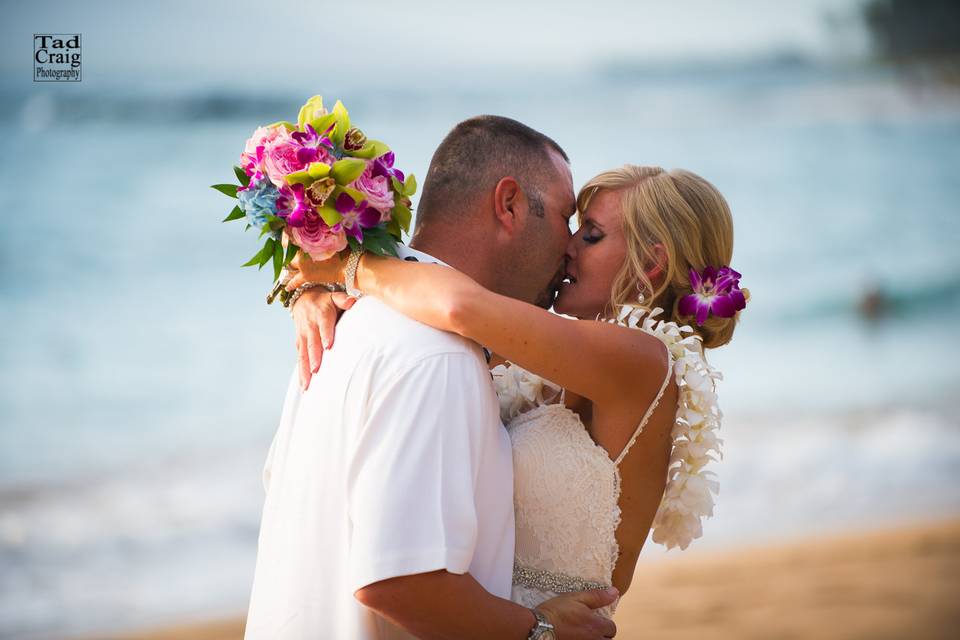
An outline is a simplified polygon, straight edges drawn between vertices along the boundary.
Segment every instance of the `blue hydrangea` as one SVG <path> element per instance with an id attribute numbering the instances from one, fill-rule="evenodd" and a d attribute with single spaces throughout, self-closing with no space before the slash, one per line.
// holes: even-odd
<path id="1" fill-rule="evenodd" d="M 279 190 L 268 180 L 264 179 L 257 182 L 250 188 L 238 192 L 239 207 L 245 214 L 251 225 L 261 229 L 267 222 L 269 216 L 276 216 L 276 201 L 279 195 Z"/>

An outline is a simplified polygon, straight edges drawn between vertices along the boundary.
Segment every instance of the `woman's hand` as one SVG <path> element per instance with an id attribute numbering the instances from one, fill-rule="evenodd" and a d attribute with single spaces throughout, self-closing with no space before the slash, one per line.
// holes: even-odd
<path id="1" fill-rule="evenodd" d="M 306 290 L 295 303 L 292 309 L 292 313 L 295 324 L 299 374 L 302 391 L 306 391 L 313 375 L 320 369 L 324 351 L 333 345 L 336 323 L 342 311 L 349 309 L 357 300 L 344 293 L 331 293 L 319 288 Z M 300 272 L 294 277 L 300 277 Z"/>
<path id="2" fill-rule="evenodd" d="M 320 283 L 344 283 L 344 273 L 349 252 L 342 252 L 322 261 L 315 261 L 304 250 L 299 250 L 294 258 L 289 264 L 293 275 L 284 288 L 291 292 L 307 282 Z"/>

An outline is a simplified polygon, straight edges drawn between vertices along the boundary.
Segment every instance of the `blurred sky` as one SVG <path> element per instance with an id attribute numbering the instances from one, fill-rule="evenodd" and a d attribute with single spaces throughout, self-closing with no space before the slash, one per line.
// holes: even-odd
<path id="1" fill-rule="evenodd" d="M 6 78 L 30 77 L 32 48 L 24 33 L 83 33 L 84 79 L 104 73 L 119 78 L 144 73 L 159 81 L 187 73 L 192 81 L 218 78 L 225 84 L 253 87 L 269 75 L 275 83 L 293 80 L 330 52 L 339 52 L 352 74 L 364 70 L 386 70 L 391 82 L 402 83 L 405 76 L 459 68 L 563 71 L 613 62 L 650 63 L 677 59 L 709 60 L 770 55 L 790 51 L 823 58 L 854 57 L 866 50 L 864 33 L 855 17 L 862 0 L 794 0 L 790 2 L 687 0 L 673 2 L 616 0 L 583 2 L 495 0 L 463 2 L 360 0 L 340 1 L 300 0 L 272 3 L 231 0 L 172 0 L 161 2 L 126 1 L 38 0 L 29 3 L 4 0 L 0 69 Z"/>

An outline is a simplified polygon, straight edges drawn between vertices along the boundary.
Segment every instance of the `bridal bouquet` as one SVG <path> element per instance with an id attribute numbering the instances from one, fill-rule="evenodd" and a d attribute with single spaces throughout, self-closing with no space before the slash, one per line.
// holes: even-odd
<path id="1" fill-rule="evenodd" d="M 218 184 L 211 187 L 239 201 L 223 222 L 245 219 L 248 227 L 260 229 L 260 238 L 267 237 L 260 251 L 242 266 L 262 266 L 272 261 L 275 280 L 300 249 L 315 260 L 325 260 L 348 246 L 384 255 L 396 255 L 396 244 L 401 241 L 401 233 L 408 231 L 412 215 L 410 197 L 416 192 L 416 179 L 394 167 L 394 154 L 385 143 L 367 138 L 361 130 L 352 126 L 347 110 L 339 100 L 329 113 L 323 106 L 322 96 L 313 96 L 300 109 L 297 123 L 282 121 L 258 128 L 247 141 L 238 166 L 233 167 L 239 184 Z M 284 232 L 288 234 L 289 246 L 284 250 L 281 239 Z"/>

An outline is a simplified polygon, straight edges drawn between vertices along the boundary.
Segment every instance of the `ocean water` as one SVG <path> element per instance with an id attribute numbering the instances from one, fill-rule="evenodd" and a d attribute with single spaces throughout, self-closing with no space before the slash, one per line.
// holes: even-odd
<path id="1" fill-rule="evenodd" d="M 207 186 L 227 180 L 245 139 L 257 125 L 293 116 L 304 99 L 324 86 L 268 95 L 184 86 L 175 92 L 109 88 L 85 81 L 81 87 L 10 85 L 0 95 L 0 132 L 7 151 L 0 160 L 0 192 L 6 211 L 0 253 L 0 638 L 62 637 L 244 611 L 252 576 L 262 495 L 260 472 L 295 359 L 291 323 L 285 311 L 263 305 L 270 274 L 238 267 L 257 250 L 255 234 L 219 222 L 233 204 Z M 960 513 L 960 422 L 953 401 L 960 389 L 960 356 L 955 331 L 960 296 L 960 92 L 907 83 L 888 73 L 803 67 L 641 75 L 627 70 L 555 77 L 478 79 L 478 84 L 438 80 L 400 92 L 334 86 L 360 127 L 393 145 L 400 167 L 423 178 L 433 149 L 455 122 L 478 113 L 509 114 L 553 136 L 571 155 L 576 185 L 605 168 L 629 162 L 692 169 L 715 183 L 729 200 L 736 223 L 735 266 L 753 295 L 733 343 L 710 356 L 723 373 L 725 458 L 716 468 L 722 485 L 716 516 L 705 524 L 704 546 L 787 537 L 817 531 Z M 861 297 L 875 288 L 887 302 L 884 317 L 870 322 L 857 311 Z"/>

